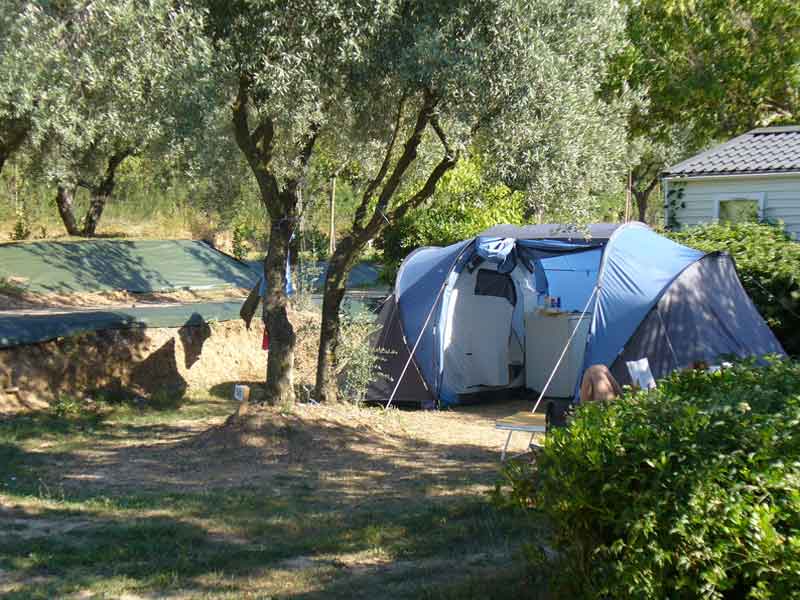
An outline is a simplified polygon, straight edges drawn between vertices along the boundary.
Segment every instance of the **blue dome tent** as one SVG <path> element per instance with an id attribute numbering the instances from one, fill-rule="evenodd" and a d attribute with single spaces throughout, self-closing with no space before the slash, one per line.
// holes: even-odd
<path id="1" fill-rule="evenodd" d="M 631 383 L 625 362 L 646 358 L 656 379 L 698 361 L 715 362 L 726 356 L 756 356 L 785 353 L 741 286 L 732 258 L 723 253 L 706 254 L 671 241 L 640 223 L 593 225 L 577 231 L 556 225 L 515 226 L 499 225 L 452 246 L 419 248 L 406 258 L 399 269 L 394 291 L 382 308 L 379 320 L 381 328 L 372 342 L 382 353 L 382 373 L 371 385 L 366 398 L 373 402 L 417 405 L 426 408 L 453 405 L 482 392 L 526 388 L 552 397 L 573 398 L 583 372 L 592 364 L 606 364 L 622 384 Z"/>

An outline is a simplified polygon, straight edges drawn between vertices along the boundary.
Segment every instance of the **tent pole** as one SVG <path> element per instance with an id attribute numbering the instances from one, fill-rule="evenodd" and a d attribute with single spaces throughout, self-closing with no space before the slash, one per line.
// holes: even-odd
<path id="1" fill-rule="evenodd" d="M 584 317 L 588 310 L 590 303 L 595 296 L 599 288 L 600 287 L 596 285 L 586 304 L 576 325 L 567 341 L 557 362 L 545 384 L 532 410 L 533 413 L 535 413 L 543 398 L 563 359 L 576 333 L 580 326 L 582 318 Z"/>
<path id="2" fill-rule="evenodd" d="M 387 409 L 391 406 L 392 402 L 406 372 L 412 360 L 414 354 L 420 342 L 424 332 L 443 292 L 446 287 L 448 276 L 441 287 L 424 323 L 406 362 L 402 371 L 384 408 Z"/>
<path id="3" fill-rule="evenodd" d="M 452 270 L 467 250 L 473 244 L 465 244 L 454 261 L 445 279 L 429 312 L 406 362 L 402 371 L 384 408 L 388 409 L 391 405 L 401 382 L 413 358 L 413 356 L 421 340 L 422 336 L 441 297 L 448 284 L 449 277 Z"/>

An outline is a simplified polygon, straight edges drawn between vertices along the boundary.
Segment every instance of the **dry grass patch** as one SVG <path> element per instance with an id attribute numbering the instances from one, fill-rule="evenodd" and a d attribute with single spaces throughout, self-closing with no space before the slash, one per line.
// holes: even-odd
<path id="1" fill-rule="evenodd" d="M 345 405 L 329 406 L 299 405 L 288 411 L 265 409 L 243 418 L 227 418 L 234 406 L 218 401 L 206 411 L 201 406 L 211 399 L 164 413 L 115 412 L 87 429 L 49 426 L 34 435 L 35 425 L 14 427 L 13 417 L 0 424 L 0 459 L 5 465 L 0 496 L 0 593 L 12 598 L 67 596 L 240 598 L 244 597 L 363 598 L 470 597 L 463 586 L 478 572 L 485 598 L 494 593 L 485 583 L 499 577 L 505 591 L 511 571 L 516 581 L 524 581 L 515 559 L 517 545 L 534 531 L 537 524 L 492 509 L 484 495 L 496 478 L 502 432 L 493 430 L 494 417 L 520 410 L 520 402 L 437 412 L 382 410 Z"/>

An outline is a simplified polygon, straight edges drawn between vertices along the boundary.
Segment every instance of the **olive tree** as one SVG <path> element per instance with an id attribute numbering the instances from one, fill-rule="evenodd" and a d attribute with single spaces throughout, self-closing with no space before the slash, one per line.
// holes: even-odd
<path id="1" fill-rule="evenodd" d="M 391 3 L 372 4 L 334 0 L 304 0 L 287 3 L 274 0 L 207 0 L 208 34 L 214 45 L 217 80 L 227 88 L 230 101 L 230 118 L 236 144 L 248 163 L 269 219 L 270 230 L 267 254 L 264 261 L 264 278 L 268 292 L 264 301 L 264 316 L 270 339 L 267 369 L 266 395 L 269 402 L 290 402 L 294 400 L 293 377 L 295 333 L 289 318 L 285 268 L 291 239 L 298 225 L 301 202 L 301 191 L 317 147 L 325 137 L 336 138 L 350 110 L 348 95 L 348 76 L 361 60 L 366 46 L 370 44 L 378 24 L 392 8 Z"/>
<path id="2" fill-rule="evenodd" d="M 344 124 L 347 138 L 341 141 L 343 154 L 358 156 L 369 173 L 361 189 L 361 200 L 347 234 L 338 241 L 326 275 L 315 395 L 321 400 L 335 399 L 335 364 L 340 332 L 339 310 L 344 296 L 346 277 L 367 244 L 390 225 L 430 199 L 442 177 L 452 169 L 472 144 L 479 144 L 498 174 L 525 192 L 532 204 L 559 207 L 578 220 L 589 201 L 593 188 L 606 186 L 624 153 L 624 127 L 623 112 L 597 99 L 598 82 L 604 76 L 607 54 L 619 41 L 623 15 L 613 0 L 578 3 L 550 0 L 533 4 L 501 0 L 483 2 L 398 2 L 364 51 L 364 58 L 349 75 L 348 97 L 352 107 L 352 119 Z"/>
<path id="3" fill-rule="evenodd" d="M 56 203 L 68 232 L 74 235 L 94 236 L 104 209 L 115 188 L 117 170 L 128 157 L 147 152 L 158 155 L 202 125 L 207 103 L 213 98 L 208 80 L 209 49 L 202 34 L 203 21 L 200 14 L 169 0 L 155 0 L 144 4 L 135 0 L 99 1 L 80 0 L 66 5 L 55 18 L 67 26 L 70 57 L 66 76 L 70 78 L 70 123 L 54 129 L 54 148 L 48 148 L 47 175 L 59 182 Z M 91 203 L 79 227 L 71 207 L 70 184 L 88 190 Z"/>
<path id="4" fill-rule="evenodd" d="M 204 36 L 202 14 L 169 0 L 155 0 L 145 3 L 134 0 L 65 0 L 58 2 L 31 1 L 3 4 L 0 25 L 8 35 L 3 37 L 4 52 L 0 61 L 0 157 L 5 158 L 27 139 L 35 172 L 57 185 L 56 204 L 68 234 L 94 236 L 105 205 L 114 192 L 117 170 L 128 157 L 169 145 L 201 124 L 209 94 L 207 60 L 211 56 Z M 79 224 L 74 211 L 72 198 L 75 187 L 86 188 L 90 197 L 89 209 Z"/>
<path id="5" fill-rule="evenodd" d="M 62 93 L 60 73 L 63 68 L 65 54 L 59 43 L 60 31 L 49 23 L 42 7 L 34 3 L 9 1 L 0 3 L 0 172 L 8 159 L 17 152 L 32 135 L 41 134 L 43 120 L 48 119 L 47 115 L 59 112 Z"/>

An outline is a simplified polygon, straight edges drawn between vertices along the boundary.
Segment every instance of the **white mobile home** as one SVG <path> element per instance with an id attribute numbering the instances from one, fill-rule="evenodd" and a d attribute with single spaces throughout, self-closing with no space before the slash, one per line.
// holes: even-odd
<path id="1" fill-rule="evenodd" d="M 666 223 L 672 228 L 681 228 L 708 222 L 748 220 L 756 217 L 772 221 L 783 221 L 787 230 L 800 240 L 800 126 L 760 128 L 751 131 L 666 169 L 662 176 L 666 210 Z"/>

